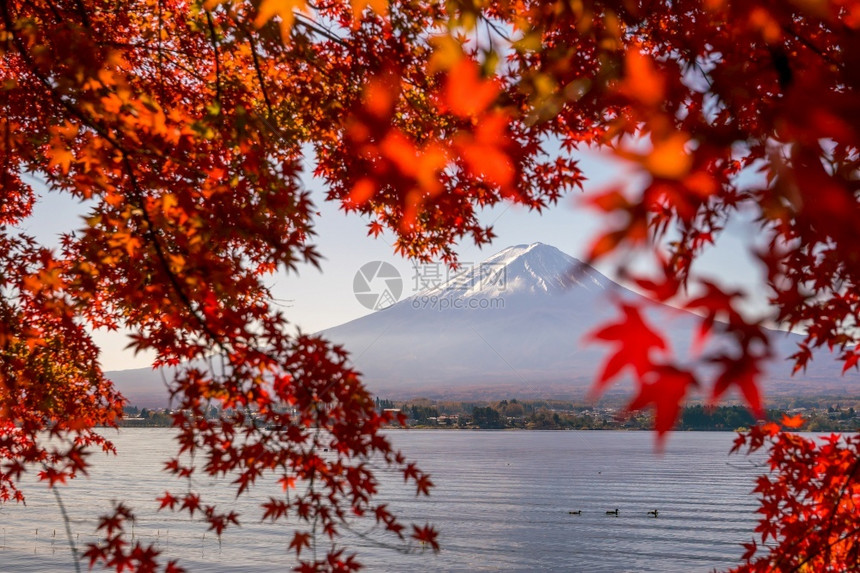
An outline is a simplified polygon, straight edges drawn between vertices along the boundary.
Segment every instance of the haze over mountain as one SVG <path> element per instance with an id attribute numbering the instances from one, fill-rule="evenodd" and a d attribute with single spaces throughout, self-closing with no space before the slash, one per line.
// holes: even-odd
<path id="1" fill-rule="evenodd" d="M 536 243 L 509 247 L 449 280 L 366 316 L 322 332 L 328 339 L 346 346 L 370 391 L 382 397 L 407 399 L 420 396 L 457 399 L 519 397 L 584 397 L 608 351 L 606 346 L 584 343 L 585 334 L 618 314 L 612 297 L 645 303 L 642 296 L 620 286 L 587 265 L 549 245 Z M 825 353 L 815 360 L 805 375 L 791 376 L 791 365 L 782 359 L 774 362 L 765 378 L 766 394 L 857 394 L 859 377 L 854 373 L 841 377 L 840 365 Z M 160 375 L 145 369 L 109 373 L 132 403 L 141 405 L 165 390 Z M 696 317 L 668 307 L 653 317 L 664 330 L 673 349 L 683 356 L 689 347 Z M 795 352 L 800 336 L 774 331 L 771 336 L 778 354 L 784 358 Z M 379 300 L 391 300 L 385 286 L 393 277 L 387 276 L 362 291 L 378 290 Z"/>

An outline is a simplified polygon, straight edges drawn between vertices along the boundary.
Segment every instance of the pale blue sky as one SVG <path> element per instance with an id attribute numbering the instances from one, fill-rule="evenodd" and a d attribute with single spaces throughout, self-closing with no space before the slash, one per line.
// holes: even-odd
<path id="1" fill-rule="evenodd" d="M 388 261 L 396 266 L 404 280 L 403 297 L 416 294 L 412 262 L 397 257 L 392 251 L 390 234 L 374 238 L 367 236 L 367 220 L 355 215 L 346 215 L 334 204 L 323 201 L 324 194 L 319 182 L 310 182 L 320 215 L 316 225 L 318 250 L 324 257 L 321 271 L 307 265 L 291 276 L 282 272 L 268 279 L 273 292 L 293 323 L 306 332 L 313 332 L 357 318 L 370 312 L 353 296 L 353 277 L 360 266 L 369 261 Z M 582 198 L 589 193 L 602 190 L 612 183 L 635 184 L 626 166 L 594 153 L 583 154 L 581 165 L 588 179 L 584 193 L 573 193 L 541 215 L 513 205 L 502 205 L 482 212 L 481 221 L 493 225 L 497 238 L 482 250 L 467 241 L 456 248 L 463 263 L 478 263 L 498 251 L 511 245 L 538 242 L 550 244 L 577 258 L 584 258 L 591 240 L 600 228 L 601 220 L 596 213 L 582 206 Z M 728 284 L 751 284 L 760 279 L 759 271 L 747 254 L 748 247 L 757 238 L 754 225 L 739 224 L 729 228 L 716 249 L 702 260 L 699 269 Z M 83 226 L 80 219 L 84 206 L 63 196 L 44 192 L 33 216 L 20 228 L 55 246 L 57 234 Z M 106 371 L 149 366 L 151 357 L 144 355 L 135 356 L 124 349 L 128 341 L 121 333 L 95 333 L 96 342 L 103 348 L 102 364 Z M 611 276 L 613 267 L 605 264 L 600 270 Z"/>

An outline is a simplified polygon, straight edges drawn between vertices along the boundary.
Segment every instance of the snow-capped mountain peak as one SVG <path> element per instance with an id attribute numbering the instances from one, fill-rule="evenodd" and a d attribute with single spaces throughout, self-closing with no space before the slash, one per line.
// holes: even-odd
<path id="1" fill-rule="evenodd" d="M 480 263 L 464 265 L 463 270 L 446 283 L 422 292 L 417 296 L 433 296 L 441 298 L 469 298 L 479 296 L 495 297 L 521 294 L 561 294 L 576 286 L 591 291 L 601 291 L 610 287 L 610 281 L 580 261 L 549 245 L 537 242 L 527 245 L 517 245 L 506 248 Z"/>

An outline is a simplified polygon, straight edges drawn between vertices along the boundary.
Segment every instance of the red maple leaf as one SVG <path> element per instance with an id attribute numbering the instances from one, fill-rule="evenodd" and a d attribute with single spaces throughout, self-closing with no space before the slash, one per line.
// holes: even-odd
<path id="1" fill-rule="evenodd" d="M 602 341 L 615 344 L 615 352 L 607 358 L 595 385 L 594 392 L 599 393 L 626 367 L 631 367 L 640 379 L 654 368 L 651 356 L 653 350 L 665 351 L 669 348 L 663 338 L 646 323 L 640 312 L 638 307 L 630 304 L 622 304 L 623 318 L 620 322 L 613 323 L 587 335 L 587 341 Z"/>
<path id="2" fill-rule="evenodd" d="M 627 407 L 631 410 L 637 410 L 653 405 L 656 411 L 655 420 L 655 428 L 658 433 L 658 440 L 662 440 L 665 433 L 673 428 L 684 400 L 690 388 L 697 385 L 696 377 L 691 372 L 671 366 L 660 366 L 653 369 L 648 377 L 650 380 L 641 384 L 637 395 Z"/>
<path id="3" fill-rule="evenodd" d="M 168 506 L 172 511 L 179 500 L 168 492 L 165 492 L 163 496 L 155 499 L 160 502 L 159 510 L 160 510 Z"/>
<path id="4" fill-rule="evenodd" d="M 413 531 L 412 538 L 416 539 L 420 543 L 429 545 L 433 550 L 434 552 L 438 552 L 440 548 L 438 542 L 438 531 L 429 525 L 427 525 L 420 527 L 413 525 Z"/>
<path id="5" fill-rule="evenodd" d="M 713 361 L 721 366 L 721 371 L 717 378 L 712 391 L 711 401 L 716 402 L 731 386 L 737 386 L 741 392 L 747 403 L 757 417 L 763 418 L 764 416 L 758 382 L 761 371 L 758 365 L 758 357 L 747 355 L 740 358 L 734 358 L 726 356 L 716 357 Z"/>
<path id="6" fill-rule="evenodd" d="M 310 542 L 312 537 L 310 533 L 306 532 L 302 532 L 296 531 L 293 538 L 288 547 L 288 549 L 295 549 L 297 556 L 299 555 L 304 547 L 310 547 Z"/>

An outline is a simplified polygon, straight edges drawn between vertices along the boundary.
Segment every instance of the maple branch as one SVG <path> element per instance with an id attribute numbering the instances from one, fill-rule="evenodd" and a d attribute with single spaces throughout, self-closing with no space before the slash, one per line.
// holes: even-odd
<path id="1" fill-rule="evenodd" d="M 51 488 L 53 492 L 61 514 L 65 529 L 76 573 L 80 573 L 80 562 L 77 548 L 74 542 L 70 525 L 70 519 L 57 487 L 53 485 Z M 43 467 L 47 468 L 47 466 L 43 463 Z"/>
<path id="2" fill-rule="evenodd" d="M 86 9 L 81 0 L 75 0 L 75 5 L 79 15 L 85 28 L 91 31 L 92 27 Z"/>
<path id="3" fill-rule="evenodd" d="M 155 231 L 155 227 L 145 206 L 145 201 L 127 152 L 120 148 L 119 150 L 122 155 L 124 169 L 129 178 L 132 188 L 133 197 L 138 204 L 143 219 L 146 224 L 144 235 L 154 247 L 158 260 L 174 291 L 182 303 L 196 320 L 203 331 L 222 351 L 227 351 L 226 345 L 221 341 L 222 337 L 211 330 L 205 317 L 201 316 L 180 284 L 178 278 L 172 271 L 161 243 Z"/>
<path id="4" fill-rule="evenodd" d="M 210 10 L 205 11 L 211 42 L 213 47 L 216 79 L 216 93 L 215 98 L 220 106 L 221 101 L 221 75 L 220 62 L 219 47 L 216 33 Z"/>
<path id="5" fill-rule="evenodd" d="M 55 19 L 56 24 L 62 23 L 66 19 L 58 11 L 56 7 L 56 3 L 50 0 L 47 0 L 45 3 L 53 14 Z M 35 6 L 31 0 L 25 0 L 25 4 L 32 8 L 34 11 L 39 12 L 38 7 Z M 3 5 L 7 4 L 4 0 Z"/>
<path id="6" fill-rule="evenodd" d="M 249 43 L 254 68 L 257 79 L 260 85 L 261 91 L 267 110 L 268 117 L 271 118 L 274 114 L 273 106 L 269 94 L 260 62 L 255 37 L 255 33 L 247 28 L 244 21 L 237 18 L 232 18 L 233 23 L 243 32 Z M 269 129 L 278 136 L 283 137 L 277 130 L 266 121 L 266 118 L 262 118 Z"/>
<path id="7" fill-rule="evenodd" d="M 508 42 L 511 42 L 511 37 L 497 26 L 490 18 L 486 17 L 482 17 L 488 29 L 492 29 L 498 36 Z M 492 41 L 490 38 L 491 48 L 492 46 Z"/>
<path id="8" fill-rule="evenodd" d="M 154 232 L 154 226 L 145 207 L 142 193 L 130 161 L 130 152 L 105 130 L 68 102 L 57 93 L 49 81 L 39 72 L 29 55 L 18 34 L 13 31 L 12 38 L 20 55 L 32 72 L 46 89 L 52 98 L 84 124 L 94 130 L 119 151 L 123 159 L 124 169 L 129 177 L 135 199 L 138 203 L 147 228 L 143 233 L 153 245 L 158 259 L 170 283 L 180 300 L 188 309 L 198 322 L 203 331 L 220 348 L 226 352 L 226 348 L 219 336 L 212 331 L 204 317 L 200 316 L 180 285 L 177 278 L 171 270 L 160 242 Z M 9 30 L 14 30 L 6 2 L 0 2 L 4 22 Z"/>
<path id="9" fill-rule="evenodd" d="M 826 61 L 826 62 L 839 67 L 839 63 L 828 55 L 809 40 L 801 35 L 786 24 L 781 24 L 780 26 L 783 31 L 789 34 L 814 53 Z"/>
<path id="10" fill-rule="evenodd" d="M 163 52 L 163 42 L 162 38 L 163 24 L 163 0 L 158 0 L 157 17 L 158 24 L 157 29 L 157 61 L 159 93 L 159 100 L 164 101 L 164 86 L 163 61 L 164 57 Z"/>
<path id="11" fill-rule="evenodd" d="M 0 2 L 0 10 L 2 10 L 3 20 L 11 34 L 18 53 L 30 71 L 44 87 L 53 100 L 84 124 L 95 131 L 117 149 L 124 152 L 123 147 L 103 128 L 89 118 L 82 112 L 57 93 L 48 78 L 39 72 L 37 67 L 19 36 L 14 30 L 14 26 L 11 19 L 6 2 Z"/>
<path id="12" fill-rule="evenodd" d="M 375 523 L 364 532 L 358 530 L 347 523 L 341 525 L 345 531 L 348 531 L 357 537 L 379 548 L 395 551 L 402 554 L 411 554 L 415 552 L 408 547 L 380 541 L 369 534 L 380 529 L 380 523 Z"/>
<path id="13" fill-rule="evenodd" d="M 696 68 L 698 69 L 708 86 L 711 91 L 713 90 L 713 84 L 711 78 L 697 58 L 693 58 L 691 61 Z"/>
<path id="14" fill-rule="evenodd" d="M 783 544 L 767 546 L 771 554 L 765 558 L 769 564 L 773 564 L 782 569 L 793 564 L 790 571 L 794 572 L 804 570 L 805 566 L 814 560 L 822 557 L 829 563 L 832 548 L 839 543 L 855 535 L 860 532 L 860 527 L 854 529 L 841 534 L 837 539 L 821 544 L 809 544 L 809 540 L 822 537 L 818 531 L 825 531 L 819 522 L 810 524 L 807 520 L 802 532 L 794 532 L 790 536 L 783 532 L 779 533 L 784 539 Z M 854 461 L 847 473 L 847 477 L 835 498 L 835 502 L 826 514 L 816 509 L 817 516 L 823 514 L 828 516 L 826 532 L 823 538 L 829 540 L 833 529 L 840 503 L 844 497 L 855 473 L 860 469 L 860 458 L 855 456 Z M 802 556 L 797 553 L 804 545 L 806 550 Z M 856 554 L 858 545 L 855 541 L 853 550 Z M 776 446 L 776 442 L 771 442 L 771 450 Z M 795 514 L 796 523 L 800 523 L 799 517 Z M 778 541 L 777 535 L 773 535 L 774 539 Z M 815 506 L 824 506 L 822 502 Z M 772 515 L 764 519 L 773 519 Z M 848 498 L 853 504 L 853 498 Z M 748 565 L 753 562 L 748 559 Z M 778 463 L 785 463 L 784 459 Z M 800 558 L 799 562 L 794 560 Z M 761 557 L 758 562 L 762 561 Z"/>
<path id="15" fill-rule="evenodd" d="M 10 152 L 12 148 L 11 137 L 11 130 L 10 128 L 8 108 L 4 106 L 4 119 L 3 123 L 4 131 L 4 148 L 3 146 L 4 155 Z M 4 165 L 0 166 L 0 183 L 3 189 L 8 188 L 8 180 L 11 175 L 10 174 L 5 161 Z"/>
<path id="16" fill-rule="evenodd" d="M 198 80 L 202 83 L 205 83 L 209 80 L 205 76 L 193 68 L 186 65 L 179 60 L 166 57 L 165 58 L 167 62 L 192 77 Z M 184 55 L 183 53 L 177 50 L 164 49 L 163 51 L 167 53 L 175 53 L 178 55 Z"/>
<path id="17" fill-rule="evenodd" d="M 312 533 L 311 537 L 313 558 L 316 563 L 317 560 L 317 533 L 319 516 L 320 514 L 318 509 L 320 504 L 317 500 L 317 509 L 314 514 L 314 518 L 312 526 Z M 316 432 L 314 436 L 313 443 L 311 447 L 311 451 L 319 451 L 319 437 L 320 431 L 319 424 L 317 424 Z M 317 472 L 314 469 L 311 474 L 309 488 L 312 494 L 312 498 L 316 500 L 318 499 L 314 487 L 314 480 Z"/>
<path id="18" fill-rule="evenodd" d="M 261 90 L 267 110 L 267 113 L 270 118 L 273 116 L 273 108 L 271 103 L 259 60 L 256 44 L 252 34 L 248 34 L 247 36 L 251 50 L 252 60 L 254 65 L 255 71 Z"/>
<path id="19" fill-rule="evenodd" d="M 234 24 L 244 33 L 248 40 L 251 50 L 252 59 L 256 74 L 267 110 L 267 117 L 255 116 L 260 120 L 262 124 L 281 140 L 286 142 L 286 138 L 277 126 L 272 123 L 274 115 L 274 110 L 259 59 L 259 55 L 257 51 L 257 43 L 254 38 L 254 32 L 250 30 L 246 27 L 244 22 L 238 19 L 233 19 Z"/>
<path id="20" fill-rule="evenodd" d="M 347 42 L 332 32 L 320 26 L 314 22 L 308 19 L 303 15 L 298 13 L 294 13 L 295 18 L 294 23 L 296 24 L 300 24 L 311 32 L 315 32 L 332 41 L 342 46 L 347 47 L 349 46 Z"/>

